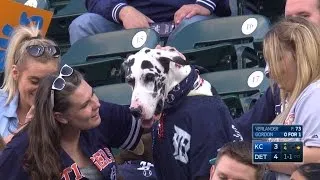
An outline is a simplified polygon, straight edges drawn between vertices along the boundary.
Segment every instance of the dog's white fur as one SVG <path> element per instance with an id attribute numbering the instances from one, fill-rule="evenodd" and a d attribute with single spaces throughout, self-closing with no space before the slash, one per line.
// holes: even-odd
<path id="1" fill-rule="evenodd" d="M 134 59 L 134 63 L 126 71 L 131 71 L 126 78 L 129 79 L 135 79 L 135 83 L 133 89 L 132 97 L 131 102 L 131 108 L 135 108 L 140 107 L 142 110 L 142 120 L 153 120 L 143 123 L 144 126 L 147 127 L 151 126 L 153 122 L 157 117 L 154 116 L 156 109 L 157 104 L 161 99 L 163 103 L 169 92 L 178 84 L 184 79 L 188 76 L 191 71 L 191 67 L 187 65 L 182 66 L 174 62 L 170 61 L 168 73 L 164 73 L 165 69 L 159 61 L 158 62 L 159 58 L 164 57 L 171 59 L 175 57 L 180 57 L 178 51 L 168 50 L 152 49 L 144 48 L 133 55 L 129 56 L 125 63 L 128 63 L 129 61 Z M 161 91 L 153 92 L 155 83 L 145 83 L 144 78 L 146 74 L 158 72 L 155 68 L 144 69 L 140 68 L 144 60 L 150 61 L 152 65 L 162 72 L 158 74 L 162 77 L 165 77 L 166 80 L 160 81 L 164 83 L 165 90 L 163 94 L 159 93 Z M 204 80 L 198 75 L 197 81 L 194 83 L 198 82 L 198 87 L 196 87 L 187 95 L 189 96 L 204 95 L 208 96 L 212 96 L 211 87 L 210 83 Z M 148 53 L 145 51 L 148 50 Z"/>

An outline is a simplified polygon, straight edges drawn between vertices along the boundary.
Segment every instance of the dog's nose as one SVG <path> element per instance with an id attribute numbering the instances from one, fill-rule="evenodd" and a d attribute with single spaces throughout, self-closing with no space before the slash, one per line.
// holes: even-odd
<path id="1" fill-rule="evenodd" d="M 139 118 L 141 117 L 142 111 L 141 107 L 140 106 L 137 108 L 130 108 L 131 113 L 134 117 L 138 119 Z"/>

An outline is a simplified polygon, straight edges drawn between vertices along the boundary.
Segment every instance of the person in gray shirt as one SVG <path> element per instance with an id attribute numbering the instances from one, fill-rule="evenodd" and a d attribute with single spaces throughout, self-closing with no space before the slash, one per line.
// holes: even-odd
<path id="1" fill-rule="evenodd" d="M 304 143 L 303 152 L 304 163 L 320 162 L 320 118 L 319 114 L 320 110 L 318 103 L 320 100 L 320 63 L 319 59 L 320 55 L 320 28 L 306 19 L 301 17 L 286 17 L 272 28 L 267 34 L 264 41 L 264 53 L 266 61 L 269 65 L 270 78 L 279 86 L 280 90 L 282 104 L 284 104 L 283 111 L 273 120 L 272 124 L 295 125 L 303 125 L 303 139 L 298 139 Z M 299 166 L 293 163 L 288 164 L 269 164 L 269 168 L 277 173 L 277 179 L 289 179 L 290 175 Z"/>

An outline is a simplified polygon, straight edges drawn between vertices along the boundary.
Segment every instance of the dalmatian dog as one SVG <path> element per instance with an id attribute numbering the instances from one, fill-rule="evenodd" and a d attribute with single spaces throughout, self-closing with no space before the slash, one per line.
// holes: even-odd
<path id="1" fill-rule="evenodd" d="M 142 127 L 146 128 L 150 128 L 153 124 L 155 120 L 159 120 L 161 114 L 164 107 L 165 102 L 172 98 L 169 93 L 174 88 L 180 88 L 176 86 L 188 76 L 191 71 L 191 67 L 187 61 L 182 57 L 180 53 L 173 48 L 165 49 L 154 49 L 144 48 L 135 54 L 128 57 L 127 59 L 123 64 L 127 83 L 133 88 L 132 96 L 130 108 L 133 115 L 141 119 L 142 121 Z M 210 96 L 212 96 L 211 87 L 209 83 L 198 76 L 197 80 L 195 81 L 193 90 L 189 92 L 188 96 L 200 94 Z"/>

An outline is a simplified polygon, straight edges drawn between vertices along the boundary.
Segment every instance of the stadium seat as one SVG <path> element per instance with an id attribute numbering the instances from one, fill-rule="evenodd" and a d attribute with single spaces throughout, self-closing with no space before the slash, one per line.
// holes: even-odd
<path id="1" fill-rule="evenodd" d="M 95 56 L 95 61 L 91 61 L 79 64 L 72 65 L 73 68 L 76 69 L 84 75 L 84 77 L 89 84 L 93 87 L 100 86 L 98 85 L 115 84 L 124 82 L 124 80 L 121 73 L 121 65 L 123 61 L 124 61 L 122 57 L 104 58 L 103 56 L 97 57 L 99 56 Z"/>
<path id="2" fill-rule="evenodd" d="M 51 21 L 47 34 L 48 37 L 58 43 L 62 53 L 63 55 L 70 48 L 69 35 L 68 28 L 72 21 L 79 16 L 84 13 L 87 12 L 85 5 L 85 0 L 51 0 L 50 7 L 51 11 L 53 11 L 54 15 Z"/>
<path id="3" fill-rule="evenodd" d="M 216 72 L 210 73 L 202 74 L 202 77 L 211 83 L 215 87 L 217 91 L 222 97 L 222 98 L 229 108 L 232 116 L 235 118 L 240 116 L 242 113 L 247 111 L 265 91 L 269 86 L 268 80 L 264 75 L 264 69 L 260 68 L 246 68 L 248 69 L 243 69 L 223 71 Z"/>
<path id="4" fill-rule="evenodd" d="M 71 65 L 85 74 L 92 86 L 100 85 L 102 84 L 119 83 L 120 77 L 119 73 L 121 65 L 123 61 L 122 59 L 127 57 L 129 54 L 134 53 L 144 47 L 148 47 L 153 48 L 158 44 L 159 38 L 156 32 L 150 29 L 132 29 L 130 30 L 125 30 L 99 34 L 87 37 L 82 39 L 78 41 L 69 49 L 67 53 L 62 56 L 62 63 Z M 141 42 L 139 46 L 133 47 L 137 40 Z M 117 74 L 110 79 L 111 74 Z M 145 41 L 144 43 L 143 38 Z"/>
<path id="5" fill-rule="evenodd" d="M 15 1 L 20 3 L 25 4 L 28 2 L 28 3 L 31 7 L 31 5 L 36 5 L 36 9 L 37 8 L 48 10 L 50 5 L 51 4 L 47 1 L 49 0 L 15 0 Z M 35 3 L 37 4 L 34 4 Z"/>
<path id="6" fill-rule="evenodd" d="M 198 65 L 204 68 L 209 72 L 231 69 L 236 69 L 237 67 L 237 62 L 235 61 L 236 57 L 236 53 L 235 49 L 233 45 L 229 43 L 223 43 L 221 44 L 207 47 L 203 47 L 195 49 L 187 50 L 182 52 L 187 59 L 191 64 Z"/>
<path id="7" fill-rule="evenodd" d="M 131 100 L 131 95 L 132 91 L 129 85 L 125 83 L 122 83 L 120 84 L 107 85 L 96 87 L 94 89 L 95 93 L 99 99 L 105 101 L 117 104 L 124 105 L 129 105 Z"/>
<path id="8" fill-rule="evenodd" d="M 249 92 L 263 92 L 269 87 L 269 83 L 267 79 L 264 75 L 264 69 L 262 68 L 249 68 L 245 69 L 242 69 L 222 71 L 203 74 L 202 73 L 202 77 L 212 84 L 216 89 L 219 94 L 224 95 L 235 94 L 239 94 Z"/>
<path id="9" fill-rule="evenodd" d="M 270 23 L 268 19 L 263 16 L 259 15 L 247 15 L 245 16 L 239 16 L 220 18 L 206 20 L 194 23 L 186 27 L 173 39 L 168 39 L 167 45 L 175 47 L 182 52 L 193 49 L 197 50 L 202 47 L 208 47 L 216 45 L 223 43 L 229 43 L 235 46 L 238 62 L 239 68 L 245 68 L 247 64 L 242 62 L 253 61 L 263 61 L 260 56 L 262 49 L 262 42 L 265 35 L 268 31 L 270 27 Z M 238 50 L 242 46 L 250 47 Z M 255 62 L 256 65 L 260 65 L 262 62 Z M 246 54 L 250 54 L 250 56 L 246 56 Z M 247 50 L 250 48 L 253 50 Z"/>

